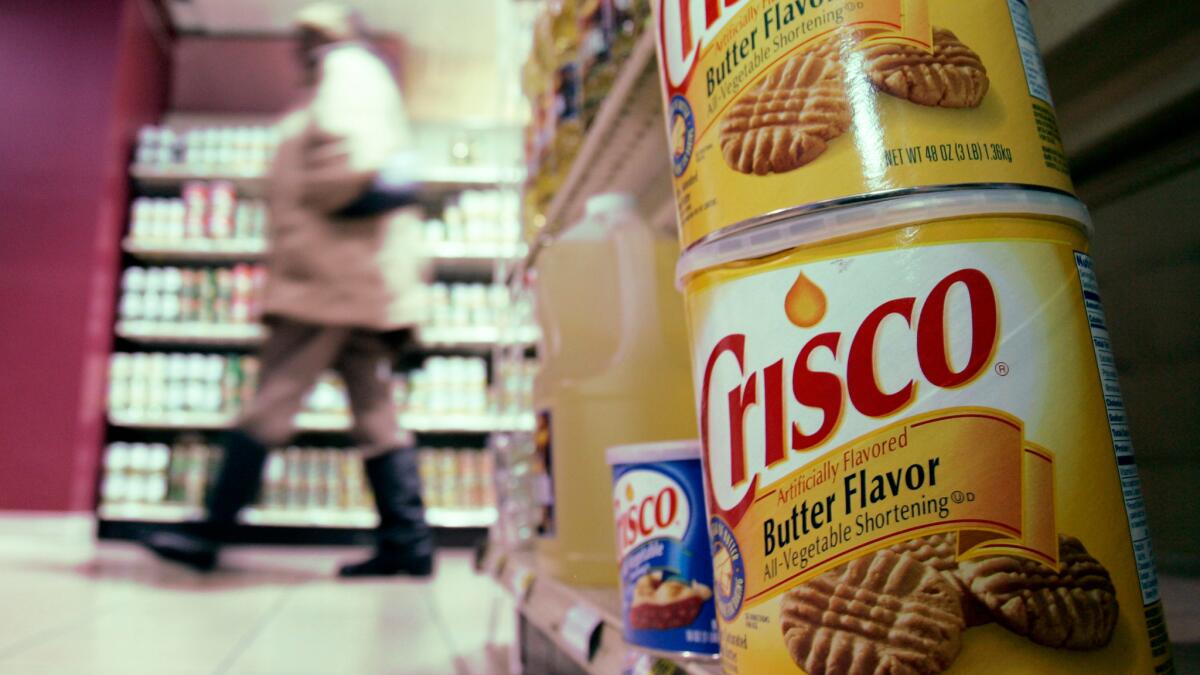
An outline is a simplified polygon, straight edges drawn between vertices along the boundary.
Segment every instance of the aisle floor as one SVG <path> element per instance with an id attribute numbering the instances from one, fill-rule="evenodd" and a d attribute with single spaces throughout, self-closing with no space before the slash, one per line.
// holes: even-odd
<path id="1" fill-rule="evenodd" d="M 514 634 L 514 611 L 509 597 L 492 580 L 473 571 L 471 555 L 462 549 L 441 551 L 433 580 L 340 581 L 332 577 L 339 562 L 364 555 L 363 549 L 252 547 L 231 548 L 223 571 L 206 577 L 160 562 L 131 543 L 95 543 L 90 518 L 0 515 L 0 674 L 270 673 L 448 675 L 499 675 L 505 673 Z M 1200 673 L 1200 579 L 1161 578 L 1178 673 Z"/>
<path id="2" fill-rule="evenodd" d="M 460 549 L 441 552 L 433 581 L 406 579 L 346 582 L 332 577 L 339 562 L 364 555 L 364 549 L 245 547 L 231 549 L 225 560 L 228 569 L 206 576 L 161 563 L 132 544 L 94 543 L 90 518 L 4 517 L 0 526 L 0 673 L 393 673 L 473 675 L 503 672 L 503 650 L 485 648 L 494 625 L 498 641 L 512 633 L 512 607 L 498 586 L 472 569 L 471 554 Z"/>

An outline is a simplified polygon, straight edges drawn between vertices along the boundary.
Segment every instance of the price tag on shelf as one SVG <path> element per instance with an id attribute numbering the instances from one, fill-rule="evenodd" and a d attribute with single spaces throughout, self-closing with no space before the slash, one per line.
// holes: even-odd
<path id="1" fill-rule="evenodd" d="M 598 644 L 599 629 L 603 622 L 602 616 L 590 606 L 582 604 L 575 604 L 569 608 L 559 629 L 559 633 L 568 647 L 586 663 L 590 663 L 593 654 Z"/>

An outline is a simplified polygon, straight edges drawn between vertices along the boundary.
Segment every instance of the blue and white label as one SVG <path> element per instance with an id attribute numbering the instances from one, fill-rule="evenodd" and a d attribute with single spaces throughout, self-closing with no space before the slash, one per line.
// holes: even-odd
<path id="1" fill-rule="evenodd" d="M 1085 309 L 1103 392 L 1123 493 L 1144 605 L 1151 605 L 1159 600 L 1159 591 L 1139 478 L 1135 463 L 1129 428 L 1118 381 L 1117 369 L 1092 261 L 1087 254 L 1075 252 L 1074 256 L 1081 284 Z"/>
<path id="2" fill-rule="evenodd" d="M 625 638 L 629 643 L 658 651 L 718 654 L 719 648 L 715 610 L 712 598 L 712 563 L 709 555 L 700 463 L 698 459 L 638 464 L 619 464 L 614 467 L 613 507 L 617 525 L 617 548 L 619 552 Z"/>
<path id="3" fill-rule="evenodd" d="M 669 136 L 671 140 L 672 161 L 674 174 L 676 178 L 680 177 L 688 167 L 694 150 L 696 131 L 695 118 L 691 107 L 686 98 L 680 95 L 676 95 L 671 99 L 669 109 Z"/>
<path id="4" fill-rule="evenodd" d="M 1025 72 L 1030 95 L 1053 105 L 1049 87 L 1042 62 L 1040 50 L 1025 0 L 1008 0 L 1008 4 L 1013 26 Z"/>

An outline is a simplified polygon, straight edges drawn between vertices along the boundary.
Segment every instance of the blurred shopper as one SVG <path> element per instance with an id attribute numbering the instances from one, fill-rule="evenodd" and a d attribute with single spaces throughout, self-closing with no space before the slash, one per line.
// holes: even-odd
<path id="1" fill-rule="evenodd" d="M 220 543 L 243 507 L 252 502 L 259 488 L 268 447 L 286 443 L 293 434 L 293 418 L 321 372 L 333 368 L 346 382 L 354 419 L 353 434 L 366 453 L 365 469 L 380 515 L 377 550 L 370 560 L 341 568 L 341 576 L 408 574 L 427 575 L 432 571 L 433 541 L 424 517 L 415 451 L 398 447 L 397 421 L 390 390 L 390 354 L 382 332 L 413 325 L 416 316 L 410 307 L 417 280 L 415 250 L 398 257 L 386 247 L 389 224 L 372 186 L 393 168 L 410 141 L 398 86 L 383 61 L 369 48 L 361 21 L 356 12 L 332 3 L 320 3 L 297 14 L 301 58 L 310 88 L 302 101 L 280 123 L 281 141 L 266 184 L 270 213 L 268 275 L 264 310 L 271 333 L 261 352 L 261 371 L 258 392 L 225 444 L 225 461 L 208 499 L 208 517 L 198 535 L 162 532 L 147 536 L 145 543 L 161 557 L 204 571 L 216 567 Z"/>

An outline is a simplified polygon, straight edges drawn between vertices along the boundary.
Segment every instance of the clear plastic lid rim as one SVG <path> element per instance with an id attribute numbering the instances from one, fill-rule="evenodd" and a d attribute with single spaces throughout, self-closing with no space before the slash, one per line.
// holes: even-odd
<path id="1" fill-rule="evenodd" d="M 1079 224 L 1089 238 L 1092 233 L 1091 219 L 1085 206 L 1076 198 L 1056 192 L 1008 188 L 1002 189 L 965 189 L 904 195 L 806 213 L 758 225 L 695 245 L 682 253 L 676 268 L 676 284 L 681 289 L 689 276 L 699 271 L 731 262 L 762 257 L 806 244 L 910 224 L 914 224 L 965 216 L 1014 215 L 1044 216 L 1069 219 Z"/>
<path id="2" fill-rule="evenodd" d="M 606 451 L 606 460 L 610 465 L 625 464 L 637 464 L 694 459 L 698 460 L 701 456 L 701 448 L 700 441 L 696 439 L 684 439 L 680 440 L 625 444 L 609 447 Z"/>

